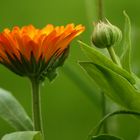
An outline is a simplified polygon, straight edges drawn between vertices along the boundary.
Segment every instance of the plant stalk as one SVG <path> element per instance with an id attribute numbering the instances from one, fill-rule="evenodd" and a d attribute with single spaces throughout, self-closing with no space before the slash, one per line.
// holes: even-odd
<path id="1" fill-rule="evenodd" d="M 103 8 L 103 0 L 98 0 L 98 5 L 97 3 L 98 7 L 98 20 L 103 20 L 104 19 Z"/>
<path id="2" fill-rule="evenodd" d="M 98 12 L 97 11 L 98 15 L 98 20 L 101 21 L 99 20 L 103 21 L 104 20 L 103 7 L 103 0 L 97 0 Z M 101 98 L 102 112 L 102 117 L 106 116 L 107 113 L 106 100 L 104 92 L 101 92 Z M 103 133 L 107 133 L 108 132 L 107 123 L 106 121 L 103 126 Z"/>
<path id="3" fill-rule="evenodd" d="M 113 47 L 107 47 L 107 49 L 111 58 L 113 62 L 119 66 L 121 66 L 117 58 L 117 55 L 116 55 L 114 50 Z"/>
<path id="4" fill-rule="evenodd" d="M 40 98 L 40 92 L 39 85 L 40 87 L 39 80 L 35 79 L 37 78 L 33 78 L 31 79 L 32 89 L 32 114 L 34 126 L 34 131 L 40 131 L 43 135 L 42 124 L 42 120 L 41 111 L 41 107 L 40 103 L 41 105 Z"/>

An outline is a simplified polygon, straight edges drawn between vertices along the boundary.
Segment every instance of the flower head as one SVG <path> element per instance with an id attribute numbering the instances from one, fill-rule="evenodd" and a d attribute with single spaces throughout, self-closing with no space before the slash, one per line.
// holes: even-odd
<path id="1" fill-rule="evenodd" d="M 72 24 L 68 24 L 65 28 L 64 26 L 60 26 L 54 27 L 53 25 L 49 24 L 47 26 L 42 29 L 38 29 L 31 25 L 20 28 L 18 26 L 14 27 L 13 28 L 12 30 L 6 29 L 1 33 L 0 34 L 0 63 L 1 63 L 17 74 L 21 76 L 26 76 L 30 78 L 33 77 L 43 78 L 43 80 L 46 75 L 50 80 L 56 76 L 55 71 L 58 66 L 62 65 L 64 61 L 68 54 L 69 46 L 70 42 L 77 36 L 84 31 L 84 27 L 81 25 L 75 26 Z"/>
<path id="2" fill-rule="evenodd" d="M 122 38 L 122 34 L 121 30 L 117 27 L 113 25 L 107 20 L 106 24 L 105 22 L 100 22 L 95 25 L 95 29 L 94 29 L 92 37 L 92 41 L 95 46 L 99 48 L 105 48 L 110 47 L 117 43 L 118 42 L 120 42 Z"/>

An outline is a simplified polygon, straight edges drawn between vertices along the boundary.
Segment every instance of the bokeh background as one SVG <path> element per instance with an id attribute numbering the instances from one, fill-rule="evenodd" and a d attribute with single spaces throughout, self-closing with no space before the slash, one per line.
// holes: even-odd
<path id="1" fill-rule="evenodd" d="M 86 58 L 80 49 L 79 44 L 75 41 L 71 45 L 71 52 L 67 61 L 63 67 L 59 69 L 59 76 L 51 83 L 46 80 L 41 87 L 43 123 L 47 140 L 85 140 L 91 128 L 96 125 L 101 117 L 100 90 L 93 80 L 90 79 L 83 71 L 77 63 L 78 60 L 86 60 Z M 82 24 L 86 26 L 86 31 L 78 38 L 89 44 L 92 31 L 92 23 L 97 20 L 96 11 L 97 11 L 96 4 L 96 0 L 72 0 L 68 1 L 64 0 L 0 0 L 0 32 L 5 28 L 11 28 L 16 25 L 21 26 L 31 24 L 35 25 L 37 27 L 41 28 L 49 23 L 56 25 L 65 25 L 69 23 Z M 122 12 L 126 10 L 130 17 L 132 22 L 132 59 L 133 71 L 140 76 L 140 39 L 140 1 L 138 0 L 104 0 L 104 8 L 105 16 L 114 24 L 119 26 L 123 31 L 124 19 Z M 11 91 L 13 94 L 24 107 L 31 117 L 31 105 L 30 84 L 28 79 L 17 76 L 2 66 L 0 66 L 0 87 Z M 109 125 L 110 133 L 122 137 L 126 140 L 138 140 L 140 133 L 140 122 L 134 118 L 121 115 L 123 116 L 115 117 L 109 121 Z M 5 134 L 15 131 L 4 120 L 0 119 L 0 139 Z M 107 103 L 111 110 L 115 109 L 116 105 L 111 103 Z"/>

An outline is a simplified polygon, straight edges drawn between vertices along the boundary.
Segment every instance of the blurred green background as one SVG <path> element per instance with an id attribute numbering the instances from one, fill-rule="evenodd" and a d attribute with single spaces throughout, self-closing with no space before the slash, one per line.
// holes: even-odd
<path id="1" fill-rule="evenodd" d="M 47 140 L 85 140 L 91 128 L 96 125 L 101 117 L 100 92 L 99 88 L 96 85 L 81 69 L 77 63 L 77 60 L 86 60 L 85 56 L 81 51 L 79 46 L 76 40 L 71 44 L 71 52 L 69 57 L 67 61 L 63 67 L 59 69 L 59 75 L 56 80 L 50 83 L 46 80 L 41 87 L 43 123 Z M 92 30 L 93 21 L 96 21 L 96 0 L 72 0 L 68 1 L 64 0 L 0 0 L 0 31 L 7 27 L 11 28 L 16 25 L 22 26 L 25 25 L 32 24 L 37 27 L 41 28 L 47 24 L 51 23 L 55 25 L 65 25 L 69 23 L 82 24 L 86 26 L 86 31 L 78 38 L 89 44 Z M 105 15 L 113 24 L 118 25 L 122 30 L 123 28 L 124 18 L 122 12 L 124 9 L 128 13 L 131 19 L 132 23 L 132 40 L 133 52 L 132 55 L 133 69 L 140 77 L 140 62 L 139 64 L 140 57 L 139 53 L 140 49 L 140 15 L 139 17 L 140 9 L 140 0 L 104 0 L 104 9 Z M 30 85 L 28 79 L 17 76 L 2 66 L 0 66 L 0 87 L 8 90 L 12 92 L 15 97 L 17 98 L 27 111 L 31 117 L 31 104 Z M 119 116 L 120 117 L 115 117 L 109 121 L 110 133 L 118 135 L 122 137 L 127 140 L 138 140 L 140 132 L 140 123 L 135 119 L 131 117 Z M 14 131 L 4 120 L 0 119 L 0 137 L 7 133 L 13 132 Z M 115 109 L 117 105 L 108 103 L 111 106 L 110 109 Z"/>

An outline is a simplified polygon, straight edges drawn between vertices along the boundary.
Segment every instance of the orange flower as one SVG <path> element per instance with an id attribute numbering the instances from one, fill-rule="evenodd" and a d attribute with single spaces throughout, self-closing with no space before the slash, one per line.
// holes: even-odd
<path id="1" fill-rule="evenodd" d="M 14 27 L 11 31 L 9 29 L 5 29 L 1 34 L 0 32 L 0 62 L 11 70 L 19 75 L 24 76 L 33 77 L 35 76 L 39 78 L 41 77 L 40 75 L 44 76 L 44 75 L 51 79 L 52 75 L 52 71 L 54 72 L 57 67 L 62 64 L 65 58 L 66 58 L 70 42 L 77 36 L 84 31 L 84 27 L 81 25 L 75 26 L 72 24 L 68 24 L 65 28 L 64 26 L 60 26 L 54 27 L 53 25 L 49 24 L 47 26 L 42 29 L 36 29 L 33 25 L 25 26 L 21 28 L 17 27 L 19 26 Z"/>

